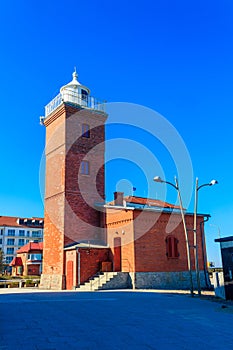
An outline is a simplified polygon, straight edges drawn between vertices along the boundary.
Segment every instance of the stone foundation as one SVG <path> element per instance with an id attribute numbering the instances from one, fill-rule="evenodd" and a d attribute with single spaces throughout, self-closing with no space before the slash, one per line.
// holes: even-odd
<path id="1" fill-rule="evenodd" d="M 102 286 L 101 290 L 102 289 L 104 290 L 123 289 L 132 289 L 132 284 L 130 276 L 128 272 L 118 272 L 116 276 L 106 283 L 106 285 Z"/>
<path id="2" fill-rule="evenodd" d="M 170 290 L 174 289 L 189 290 L 190 288 L 190 276 L 188 270 L 183 272 L 140 272 L 130 273 L 131 278 L 132 282 L 136 289 L 166 289 Z M 200 278 L 201 288 L 204 289 L 208 287 L 206 285 L 204 271 L 200 271 Z M 193 285 L 194 289 L 197 289 L 196 273 L 192 271 Z"/>
<path id="3" fill-rule="evenodd" d="M 65 289 L 65 277 L 64 275 L 52 274 L 42 274 L 41 277 L 41 279 L 39 287 L 41 289 L 61 290 Z"/>
<path id="4" fill-rule="evenodd" d="M 107 290 L 116 289 L 154 289 L 177 290 L 190 290 L 190 277 L 189 272 L 185 271 L 186 272 L 129 272 L 118 272 L 117 276 L 116 276 L 105 285 L 102 289 L 109 289 Z M 205 280 L 204 271 L 200 271 L 200 280 L 202 290 L 207 288 Z M 192 273 L 193 280 L 193 284 L 194 290 L 197 290 L 196 272 Z"/>

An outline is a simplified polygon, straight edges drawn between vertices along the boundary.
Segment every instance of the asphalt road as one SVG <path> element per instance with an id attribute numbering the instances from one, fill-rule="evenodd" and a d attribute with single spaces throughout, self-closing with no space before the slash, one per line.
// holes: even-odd
<path id="1" fill-rule="evenodd" d="M 233 349 L 233 310 L 231 306 L 223 307 L 223 303 L 216 302 L 196 297 L 192 298 L 188 295 L 165 294 L 150 292 L 134 292 L 130 291 L 120 292 L 49 292 L 13 293 L 9 291 L 0 294 L 0 350 L 35 350 L 56 350 L 65 349 L 69 350 L 78 349 L 92 350 L 99 349 L 103 350 L 148 349 L 193 349 L 197 350 L 204 349 Z"/>

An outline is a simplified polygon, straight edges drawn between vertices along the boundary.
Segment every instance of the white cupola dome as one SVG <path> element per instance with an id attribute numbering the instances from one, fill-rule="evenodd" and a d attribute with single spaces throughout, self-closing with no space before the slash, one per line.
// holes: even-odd
<path id="1" fill-rule="evenodd" d="M 75 105 L 82 108 L 86 108 L 97 111 L 105 113 L 105 101 L 100 101 L 95 98 L 90 96 L 90 89 L 85 86 L 79 83 L 78 79 L 78 75 L 75 69 L 72 75 L 73 78 L 72 81 L 65 85 L 60 88 L 60 93 L 50 102 L 45 106 L 45 118 L 48 116 L 61 105 L 64 103 Z"/>
<path id="2" fill-rule="evenodd" d="M 90 96 L 90 89 L 85 86 L 79 83 L 78 79 L 77 81 L 78 75 L 76 69 L 75 70 L 72 75 L 73 78 L 71 82 L 61 87 L 60 92 L 61 93 L 63 102 L 69 102 L 84 106 L 87 105 L 88 99 L 89 94 Z"/>
<path id="3" fill-rule="evenodd" d="M 71 82 L 66 85 L 62 86 L 60 90 L 61 93 L 66 90 L 75 92 L 79 92 L 80 89 L 82 89 L 86 91 L 88 95 L 90 94 L 90 90 L 85 86 L 79 83 L 78 79 L 77 81 L 78 75 L 76 71 L 76 67 L 72 75 L 73 78 Z"/>

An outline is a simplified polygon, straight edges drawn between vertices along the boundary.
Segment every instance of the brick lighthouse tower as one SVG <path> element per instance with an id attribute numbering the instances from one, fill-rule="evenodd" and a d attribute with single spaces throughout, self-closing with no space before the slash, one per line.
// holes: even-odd
<path id="1" fill-rule="evenodd" d="M 65 289 L 65 262 L 64 247 L 75 242 L 88 242 L 94 244 L 103 244 L 105 237 L 102 222 L 102 215 L 96 208 L 96 203 L 104 202 L 105 184 L 104 158 L 105 124 L 107 116 L 104 110 L 104 105 L 91 96 L 88 88 L 79 83 L 76 71 L 71 82 L 61 88 L 59 94 L 45 107 L 45 117 L 41 119 L 46 129 L 46 160 L 45 203 L 45 218 L 43 260 L 43 272 L 41 278 L 41 288 Z"/>

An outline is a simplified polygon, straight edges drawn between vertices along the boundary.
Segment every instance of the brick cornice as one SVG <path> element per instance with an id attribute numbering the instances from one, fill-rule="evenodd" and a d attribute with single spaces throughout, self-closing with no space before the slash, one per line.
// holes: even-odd
<path id="1" fill-rule="evenodd" d="M 84 110 L 87 114 L 97 115 L 99 119 L 101 117 L 103 120 L 104 121 L 106 120 L 108 116 L 107 113 L 89 109 L 83 108 L 80 106 L 74 106 L 66 103 L 62 103 L 58 108 L 47 117 L 44 120 L 44 124 L 46 127 L 56 120 L 58 118 L 64 113 L 66 113 L 66 119 L 75 113 L 79 112 L 80 110 Z"/>
<path id="2" fill-rule="evenodd" d="M 120 220 L 109 223 L 106 224 L 107 227 L 111 226 L 115 227 L 115 225 L 124 224 L 129 223 L 133 221 L 133 219 L 123 219 L 125 220 Z"/>
<path id="3" fill-rule="evenodd" d="M 49 125 L 58 118 L 65 112 L 65 105 L 63 104 L 60 106 L 52 113 L 46 118 L 44 120 L 44 125 L 47 127 Z"/>

